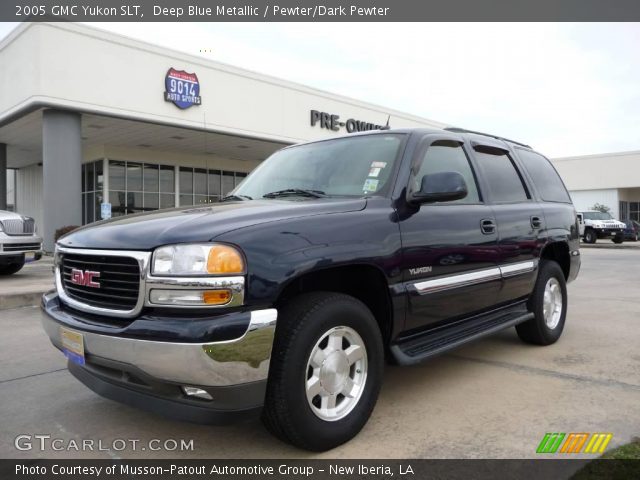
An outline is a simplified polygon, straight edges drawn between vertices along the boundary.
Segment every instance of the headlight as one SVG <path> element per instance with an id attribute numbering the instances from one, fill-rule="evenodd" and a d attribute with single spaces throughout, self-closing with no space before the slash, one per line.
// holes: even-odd
<path id="1" fill-rule="evenodd" d="M 235 248 L 227 245 L 217 244 L 178 244 L 157 248 L 153 254 L 152 269 L 152 274 L 156 275 L 179 276 L 188 276 L 234 274 L 245 274 L 245 265 L 242 254 Z"/>

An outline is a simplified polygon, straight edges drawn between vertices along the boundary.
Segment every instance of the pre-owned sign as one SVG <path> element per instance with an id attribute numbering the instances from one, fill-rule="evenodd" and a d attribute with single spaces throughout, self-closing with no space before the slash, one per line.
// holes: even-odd
<path id="1" fill-rule="evenodd" d="M 322 128 L 334 131 L 338 131 L 342 128 L 345 128 L 348 133 L 365 131 L 386 129 L 389 125 L 381 125 L 350 118 L 345 121 L 340 120 L 340 115 L 332 114 L 315 110 L 310 110 L 310 125 L 313 127 L 318 125 Z"/>
<path id="2" fill-rule="evenodd" d="M 188 108 L 194 105 L 201 105 L 200 86 L 196 73 L 189 73 L 183 70 L 178 70 L 170 68 L 165 77 L 165 88 L 164 97 L 165 101 L 174 103 L 178 107 L 182 109 Z"/>

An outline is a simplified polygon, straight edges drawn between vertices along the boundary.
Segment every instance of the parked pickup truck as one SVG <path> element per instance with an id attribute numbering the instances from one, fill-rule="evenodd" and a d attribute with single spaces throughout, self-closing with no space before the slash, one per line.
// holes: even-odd
<path id="1" fill-rule="evenodd" d="M 523 341 L 546 346 L 559 340 L 567 313 L 567 283 L 577 276 L 580 264 L 577 216 L 564 185 L 547 159 L 527 146 L 493 136 L 460 130 L 380 130 L 287 147 L 269 157 L 219 204 L 172 209 L 104 221 L 70 233 L 59 240 L 55 254 L 56 288 L 42 297 L 43 324 L 54 345 L 67 354 L 70 373 L 102 396 L 181 420 L 218 423 L 261 413 L 264 424 L 276 437 L 306 449 L 319 451 L 332 448 L 354 437 L 371 415 L 381 386 L 385 360 L 408 366 L 489 334 L 514 326 Z"/>
<path id="2" fill-rule="evenodd" d="M 35 223 L 33 218 L 23 216 L 12 212 L 0 210 L 0 275 L 10 275 L 16 273 L 21 270 L 27 261 L 32 261 L 39 260 L 42 255 L 42 238 L 37 235 Z"/>
<path id="3" fill-rule="evenodd" d="M 585 243 L 593 244 L 599 239 L 610 238 L 614 243 L 619 244 L 624 242 L 624 233 L 626 226 L 624 223 L 613 218 L 609 213 L 597 211 L 585 211 L 577 213 L 579 228 L 579 232 Z"/>

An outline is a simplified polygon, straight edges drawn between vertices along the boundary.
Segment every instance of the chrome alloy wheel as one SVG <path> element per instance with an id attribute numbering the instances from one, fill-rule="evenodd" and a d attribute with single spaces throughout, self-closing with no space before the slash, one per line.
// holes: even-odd
<path id="1" fill-rule="evenodd" d="M 560 321 L 562 315 L 563 303 L 563 296 L 561 286 L 556 278 L 552 277 L 547 281 L 544 292 L 543 305 L 543 314 L 545 323 L 548 328 L 552 330 L 556 328 Z"/>
<path id="2" fill-rule="evenodd" d="M 349 414 L 357 404 L 364 390 L 367 377 L 367 352 L 363 340 L 355 330 L 346 326 L 339 326 L 331 329 L 323 334 L 312 350 L 307 363 L 305 388 L 309 406 L 316 416 L 325 421 L 337 421 Z"/>

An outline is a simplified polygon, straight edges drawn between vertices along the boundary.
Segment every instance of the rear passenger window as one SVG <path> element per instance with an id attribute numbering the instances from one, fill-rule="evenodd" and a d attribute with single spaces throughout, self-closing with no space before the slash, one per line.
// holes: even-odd
<path id="1" fill-rule="evenodd" d="M 571 203 L 571 200 L 562 181 L 552 165 L 546 158 L 541 155 L 531 151 L 518 149 L 518 155 L 525 167 L 540 194 L 543 201 Z"/>
<path id="2" fill-rule="evenodd" d="M 448 202 L 446 203 L 479 203 L 480 201 L 475 178 L 468 159 L 461 145 L 456 142 L 446 141 L 436 141 L 428 147 L 424 154 L 420 168 L 414 179 L 413 191 L 419 191 L 421 182 L 424 175 L 446 172 L 458 172 L 464 179 L 467 186 L 468 193 L 466 197 L 459 200 Z"/>
<path id="3" fill-rule="evenodd" d="M 476 148 L 476 157 L 478 161 L 479 167 L 482 172 L 490 190 L 491 198 L 494 202 L 512 202 L 527 201 L 529 197 L 522 180 L 512 160 L 507 153 L 498 149 L 491 148 L 486 150 L 480 146 Z"/>

